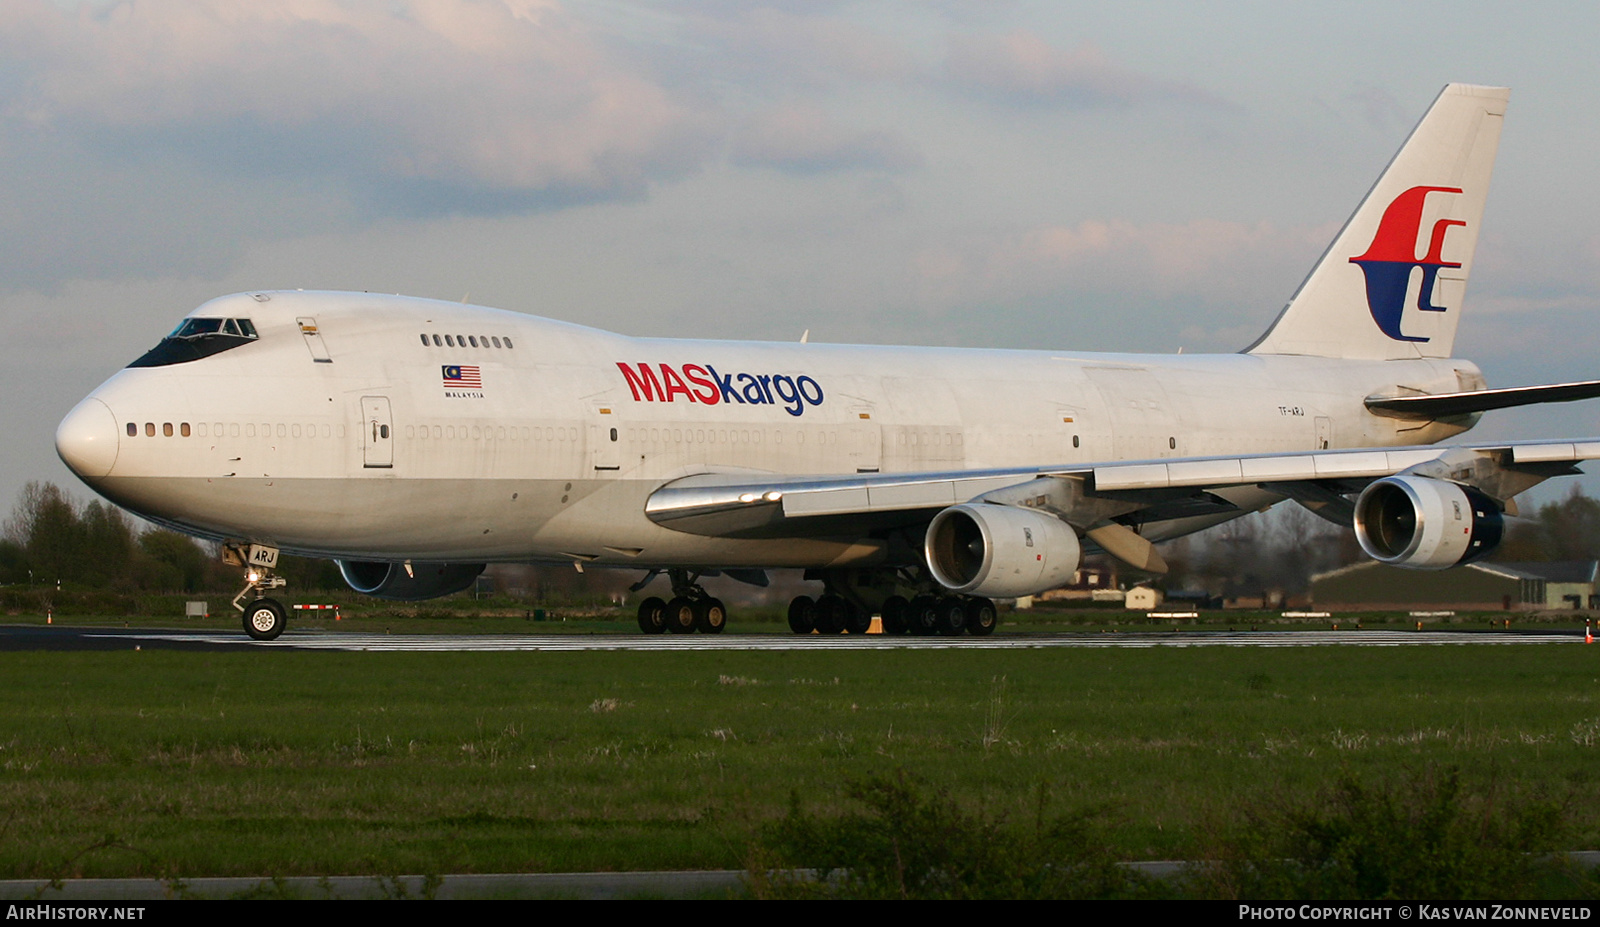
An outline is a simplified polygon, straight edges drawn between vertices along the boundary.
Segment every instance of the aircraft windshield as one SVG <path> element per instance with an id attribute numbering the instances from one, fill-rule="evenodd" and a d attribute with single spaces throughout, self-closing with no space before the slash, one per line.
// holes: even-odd
<path id="1" fill-rule="evenodd" d="M 168 337 L 186 339 L 218 334 L 231 335 L 244 338 L 253 339 L 257 337 L 255 328 L 249 319 L 194 318 L 185 318 Z"/>
<path id="2" fill-rule="evenodd" d="M 216 318 L 193 317 L 185 319 L 158 345 L 132 363 L 130 367 L 148 367 L 163 366 L 197 360 L 258 340 L 258 334 L 251 320 L 242 318 Z"/>

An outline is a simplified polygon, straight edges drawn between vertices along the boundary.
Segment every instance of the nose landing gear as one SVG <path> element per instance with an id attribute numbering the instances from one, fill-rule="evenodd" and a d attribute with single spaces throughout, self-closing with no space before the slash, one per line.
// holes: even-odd
<path id="1" fill-rule="evenodd" d="M 255 641 L 273 641 L 282 634 L 287 624 L 287 612 L 280 602 L 265 595 L 267 591 L 286 587 L 286 579 L 271 573 L 278 560 L 278 549 L 254 544 L 243 547 L 229 543 L 222 548 L 224 563 L 245 568 L 246 586 L 233 600 L 233 607 L 242 613 L 245 633 Z"/>

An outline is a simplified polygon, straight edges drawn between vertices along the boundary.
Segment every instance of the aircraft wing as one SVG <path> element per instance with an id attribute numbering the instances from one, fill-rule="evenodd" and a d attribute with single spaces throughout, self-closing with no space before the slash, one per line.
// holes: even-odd
<path id="1" fill-rule="evenodd" d="M 1502 502 L 1548 477 L 1574 472 L 1576 462 L 1600 458 L 1600 437 L 1575 441 L 1419 446 L 1110 462 L 1038 467 L 836 476 L 800 476 L 711 473 L 682 477 L 659 488 L 647 500 L 646 515 L 657 524 L 689 533 L 722 537 L 817 536 L 916 523 L 949 506 L 977 500 L 1050 509 L 1098 541 L 1094 528 L 1136 512 L 1140 522 L 1234 509 L 1214 493 L 1240 487 L 1261 487 L 1298 501 L 1314 511 L 1348 525 L 1349 495 L 1374 480 L 1406 472 L 1473 485 Z"/>

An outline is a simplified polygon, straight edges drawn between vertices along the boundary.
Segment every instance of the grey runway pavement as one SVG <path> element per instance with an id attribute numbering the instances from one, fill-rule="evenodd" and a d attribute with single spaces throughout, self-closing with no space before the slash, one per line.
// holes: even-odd
<path id="1" fill-rule="evenodd" d="M 1421 631 L 1389 630 L 1250 631 L 1190 630 L 1108 633 L 1000 633 L 990 637 L 795 636 L 784 634 L 664 635 L 590 634 L 464 635 L 350 633 L 341 631 L 292 630 L 273 642 L 254 642 L 240 632 L 19 626 L 0 626 L 0 651 L 45 650 L 51 651 L 156 649 L 218 651 L 235 650 L 300 650 L 392 652 L 455 651 L 669 651 L 1027 649 L 1078 648 L 1242 647 L 1505 645 L 1584 643 L 1583 632 L 1566 630 L 1479 630 Z"/>

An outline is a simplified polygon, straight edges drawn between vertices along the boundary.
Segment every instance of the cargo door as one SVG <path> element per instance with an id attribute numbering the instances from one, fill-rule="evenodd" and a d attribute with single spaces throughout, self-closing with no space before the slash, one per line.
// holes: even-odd
<path id="1" fill-rule="evenodd" d="M 1177 438 L 1176 423 L 1165 391 L 1154 375 L 1147 369 L 1131 367 L 1087 367 L 1084 373 L 1102 395 L 1107 411 L 1108 424 L 1112 434 L 1112 453 L 1116 459 L 1146 459 L 1166 457 L 1182 454 Z"/>

